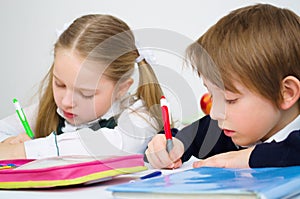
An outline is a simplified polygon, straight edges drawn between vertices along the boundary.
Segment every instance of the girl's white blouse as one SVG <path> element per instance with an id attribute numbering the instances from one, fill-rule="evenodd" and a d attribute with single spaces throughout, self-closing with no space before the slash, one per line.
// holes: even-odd
<path id="1" fill-rule="evenodd" d="M 32 159 L 51 157 L 60 155 L 81 155 L 100 156 L 117 155 L 137 153 L 144 153 L 148 143 L 157 132 L 157 121 L 152 117 L 150 117 L 146 109 L 142 100 L 138 100 L 126 109 L 121 110 L 119 104 L 114 104 L 111 108 L 102 118 L 107 119 L 111 117 L 113 113 L 116 113 L 116 109 L 119 109 L 120 115 L 117 120 L 117 126 L 113 129 L 105 128 L 101 128 L 95 131 L 87 127 L 81 127 L 78 129 L 58 135 L 52 133 L 47 137 L 35 139 L 24 142 L 26 157 Z M 0 120 L 0 142 L 9 137 L 17 135 L 25 131 L 16 114 L 15 114 Z M 33 105 L 24 109 L 25 114 L 32 129 L 35 129 L 35 124 L 37 105 Z"/>

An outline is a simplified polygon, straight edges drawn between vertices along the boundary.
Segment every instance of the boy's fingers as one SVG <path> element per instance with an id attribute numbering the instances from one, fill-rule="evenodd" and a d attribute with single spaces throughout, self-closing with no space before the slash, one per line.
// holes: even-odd
<path id="1" fill-rule="evenodd" d="M 193 167 L 196 168 L 205 166 L 208 167 L 226 167 L 225 163 L 227 162 L 223 161 L 223 159 L 218 159 L 217 156 L 212 156 L 212 157 L 202 160 L 197 161 L 193 163 Z"/>
<path id="2" fill-rule="evenodd" d="M 160 151 L 153 153 L 148 151 L 147 149 L 146 154 L 147 158 L 150 164 L 155 168 L 165 168 L 172 163 L 172 162 L 169 157 L 167 152 L 165 151 Z"/>
<path id="3" fill-rule="evenodd" d="M 173 138 L 173 143 L 174 147 L 173 148 L 170 152 L 169 155 L 171 160 L 174 162 L 178 161 L 182 156 L 184 152 L 184 147 L 182 142 L 175 138 Z"/>
<path id="4" fill-rule="evenodd" d="M 181 167 L 182 163 L 180 159 L 184 151 L 183 143 L 174 137 L 173 142 L 173 147 L 169 154 L 166 149 L 166 139 L 164 135 L 156 135 L 148 144 L 148 148 L 145 153 L 149 162 L 153 167 L 158 168 L 169 168 L 171 169 Z"/>
<path id="5" fill-rule="evenodd" d="M 173 163 L 169 165 L 165 168 L 168 169 L 174 169 L 175 168 L 175 164 Z"/>
<path id="6" fill-rule="evenodd" d="M 201 166 L 203 166 L 203 162 L 204 161 L 200 160 L 193 163 L 193 168 L 203 167 Z"/>
<path id="7" fill-rule="evenodd" d="M 170 159 L 169 155 L 166 150 L 166 140 L 164 135 L 156 135 L 148 144 L 148 148 L 145 153 L 149 162 L 153 167 L 158 168 L 165 168 L 172 163 L 171 159 Z"/>
<path id="8" fill-rule="evenodd" d="M 179 160 L 177 160 L 174 164 L 173 168 L 175 169 L 181 167 L 182 166 L 182 162 L 180 158 Z"/>
<path id="9" fill-rule="evenodd" d="M 182 166 L 182 162 L 180 158 L 179 160 L 178 160 L 166 167 L 168 169 L 176 169 Z"/>

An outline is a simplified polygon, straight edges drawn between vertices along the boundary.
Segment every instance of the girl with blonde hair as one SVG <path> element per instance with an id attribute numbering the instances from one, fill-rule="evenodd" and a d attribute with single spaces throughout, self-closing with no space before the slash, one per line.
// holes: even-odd
<path id="1" fill-rule="evenodd" d="M 34 111 L 27 110 L 27 116 L 34 133 L 35 139 L 30 139 L 24 132 L 23 128 L 15 115 L 3 119 L 0 123 L 0 140 L 3 140 L 0 144 L 0 159 L 17 158 L 38 158 L 62 155 L 90 155 L 94 151 L 89 149 L 89 144 L 94 142 L 94 148 L 106 154 L 114 153 L 114 149 L 128 153 L 143 153 L 149 140 L 162 128 L 159 104 L 160 98 L 163 94 L 153 70 L 137 49 L 134 36 L 127 24 L 114 16 L 97 14 L 90 14 L 76 19 L 59 37 L 54 46 L 54 61 L 40 89 L 41 93 L 38 108 Z M 129 90 L 134 81 L 132 77 L 134 70 L 135 62 L 138 66 L 139 76 L 139 84 L 135 94 L 129 94 Z M 113 149 L 107 149 L 109 144 Z M 94 137 L 90 135 L 99 135 Z"/>

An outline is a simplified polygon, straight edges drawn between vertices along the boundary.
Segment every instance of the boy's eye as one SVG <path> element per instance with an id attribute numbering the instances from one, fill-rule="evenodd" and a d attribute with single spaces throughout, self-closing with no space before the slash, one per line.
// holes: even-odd
<path id="1" fill-rule="evenodd" d="M 232 104 L 236 103 L 238 99 L 233 99 L 231 100 L 226 100 L 226 103 L 231 104 Z"/>

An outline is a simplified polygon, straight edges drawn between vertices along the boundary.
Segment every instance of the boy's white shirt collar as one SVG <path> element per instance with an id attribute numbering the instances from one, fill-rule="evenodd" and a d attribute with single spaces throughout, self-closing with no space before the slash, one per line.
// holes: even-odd
<path id="1" fill-rule="evenodd" d="M 287 138 L 290 133 L 295 130 L 299 130 L 300 128 L 300 115 L 298 115 L 294 120 L 278 132 L 265 141 L 263 142 L 265 143 L 269 143 L 273 141 L 279 142 L 282 141 Z"/>

